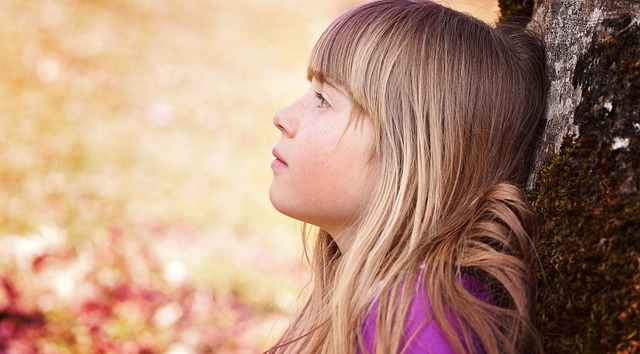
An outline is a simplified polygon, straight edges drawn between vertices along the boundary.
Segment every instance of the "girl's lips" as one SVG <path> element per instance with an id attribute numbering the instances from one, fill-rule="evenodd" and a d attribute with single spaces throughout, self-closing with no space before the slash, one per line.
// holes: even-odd
<path id="1" fill-rule="evenodd" d="M 280 160 L 280 159 L 277 158 L 273 160 L 271 164 L 271 168 L 274 169 L 284 168 L 288 167 L 287 164 Z"/>
<path id="2" fill-rule="evenodd" d="M 278 152 L 274 149 L 273 148 L 272 153 L 273 155 L 276 159 L 272 161 L 271 166 L 273 168 L 281 168 L 286 167 L 288 166 L 280 156 Z"/>

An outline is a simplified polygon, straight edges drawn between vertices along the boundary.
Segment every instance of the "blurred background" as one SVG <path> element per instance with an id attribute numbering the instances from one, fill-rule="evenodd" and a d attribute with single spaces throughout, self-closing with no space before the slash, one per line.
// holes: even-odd
<path id="1" fill-rule="evenodd" d="M 159 0 L 1 0 L 0 5 L 0 248 L 0 353 L 255 353 L 272 345 L 305 298 L 299 294 L 308 279 L 297 223 L 274 212 L 269 202 L 271 149 L 280 134 L 271 124 L 272 114 L 306 92 L 305 67 L 313 43 L 336 16 L 362 1 L 317 0 L 243 1 L 199 0 L 183 1 Z M 442 2 L 492 23 L 497 17 L 497 0 L 463 0 Z"/>

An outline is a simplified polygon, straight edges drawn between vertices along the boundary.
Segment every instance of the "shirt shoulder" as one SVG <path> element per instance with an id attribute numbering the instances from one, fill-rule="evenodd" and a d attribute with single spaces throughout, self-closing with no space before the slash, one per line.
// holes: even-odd
<path id="1" fill-rule="evenodd" d="M 418 286 L 416 293 L 411 302 L 408 311 L 401 347 L 408 345 L 406 349 L 403 353 L 410 354 L 426 353 L 429 354 L 454 354 L 455 350 L 446 336 L 444 331 L 434 318 L 431 304 L 426 291 L 422 286 Z M 375 353 L 375 339 L 376 321 L 378 313 L 378 299 L 373 304 L 371 309 L 367 315 L 362 329 L 363 343 L 369 353 Z M 481 300 L 487 302 L 491 302 L 490 297 L 484 286 L 473 278 L 466 277 L 461 280 L 465 289 Z M 452 315 L 447 314 L 446 316 L 455 331 L 460 331 L 456 321 Z M 359 348 L 358 353 L 363 353 Z"/>

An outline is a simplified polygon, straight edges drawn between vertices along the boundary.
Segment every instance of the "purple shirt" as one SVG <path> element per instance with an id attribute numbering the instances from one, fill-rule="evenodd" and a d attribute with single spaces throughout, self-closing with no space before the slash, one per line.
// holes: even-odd
<path id="1" fill-rule="evenodd" d="M 410 354 L 426 353 L 435 354 L 454 354 L 455 352 L 441 327 L 437 323 L 431 311 L 431 305 L 424 288 L 421 284 L 417 290 L 416 294 L 412 300 L 408 311 L 404 337 L 400 346 L 400 351 L 409 339 L 413 338 L 406 349 L 403 353 Z M 378 300 L 376 300 L 371 311 L 368 315 L 363 326 L 363 342 L 365 347 L 369 353 L 375 353 L 375 338 L 376 320 L 378 312 Z M 474 279 L 466 277 L 462 281 L 464 287 L 482 301 L 492 302 L 486 289 Z M 460 330 L 452 316 L 447 316 L 455 331 Z M 363 354 L 362 350 L 358 347 L 358 353 Z M 480 347 L 479 343 L 475 344 Z"/>

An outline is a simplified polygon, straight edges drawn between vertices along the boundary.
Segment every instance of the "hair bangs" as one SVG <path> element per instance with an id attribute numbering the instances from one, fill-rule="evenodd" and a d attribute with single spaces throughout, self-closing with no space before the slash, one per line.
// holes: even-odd
<path id="1" fill-rule="evenodd" d="M 352 11 L 345 13 L 327 28 L 314 47 L 308 64 L 307 77 L 310 80 L 314 78 L 319 81 L 342 86 L 351 97 L 359 110 L 366 107 L 364 90 L 367 66 L 362 64 L 368 61 L 366 48 L 371 45 L 367 41 L 367 35 L 374 19 L 368 17 L 369 11 Z"/>

